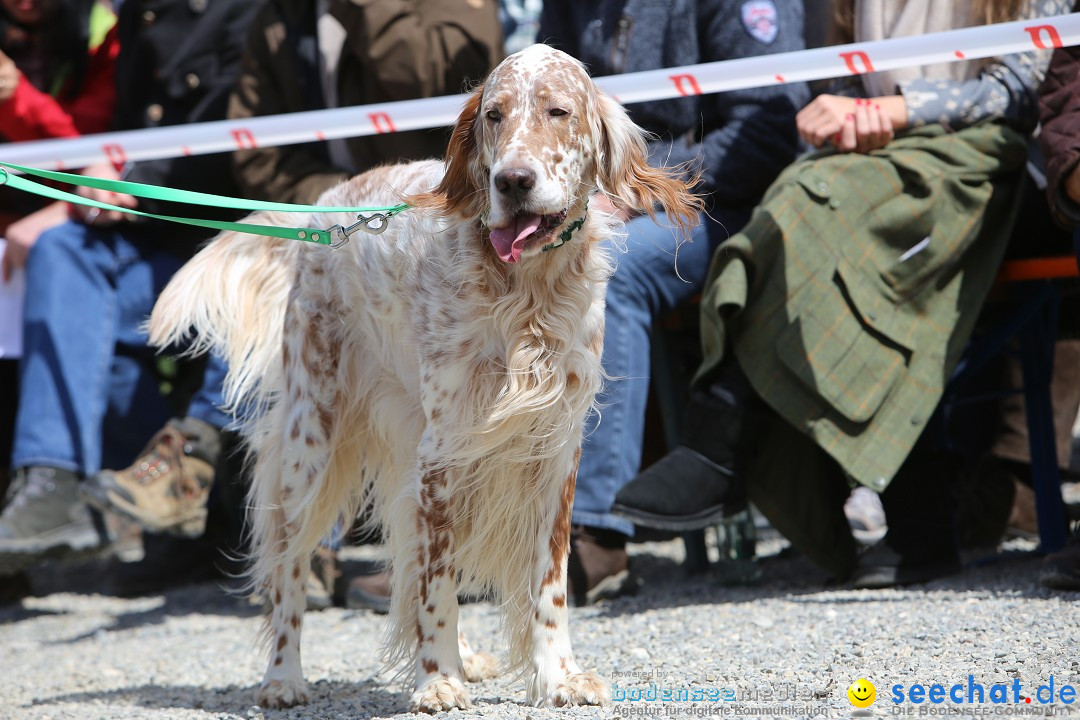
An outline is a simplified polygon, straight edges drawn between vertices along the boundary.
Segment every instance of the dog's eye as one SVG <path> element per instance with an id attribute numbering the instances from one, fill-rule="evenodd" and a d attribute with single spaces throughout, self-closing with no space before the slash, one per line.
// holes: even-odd
<path id="1" fill-rule="evenodd" d="M 498 122 L 501 121 L 502 115 L 498 110 L 492 110 L 487 111 L 486 116 L 488 119 L 494 122 Z"/>
<path id="2" fill-rule="evenodd" d="M 549 116 L 558 117 L 565 116 L 569 114 L 565 109 L 559 108 L 552 108 L 549 112 Z"/>

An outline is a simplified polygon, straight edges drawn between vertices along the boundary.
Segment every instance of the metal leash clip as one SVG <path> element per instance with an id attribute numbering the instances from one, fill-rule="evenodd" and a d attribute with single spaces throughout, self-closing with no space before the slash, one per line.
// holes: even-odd
<path id="1" fill-rule="evenodd" d="M 339 248 L 349 241 L 351 234 L 359 230 L 372 235 L 380 235 L 387 229 L 390 215 L 382 213 L 376 213 L 367 217 L 357 214 L 357 222 L 347 227 L 336 225 L 329 229 L 333 240 L 330 244 L 330 248 Z"/>

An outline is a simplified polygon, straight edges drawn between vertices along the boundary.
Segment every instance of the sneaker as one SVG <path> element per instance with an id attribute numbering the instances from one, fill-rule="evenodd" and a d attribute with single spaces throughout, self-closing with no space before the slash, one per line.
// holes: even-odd
<path id="1" fill-rule="evenodd" d="M 330 548 L 319 546 L 311 558 L 311 569 L 309 573 L 306 588 L 306 605 L 308 610 L 323 610 L 342 603 L 340 579 L 342 575 L 337 551 Z"/>
<path id="2" fill-rule="evenodd" d="M 31 466 L 17 470 L 10 492 L 10 500 L 0 516 L 0 574 L 10 574 L 29 567 L 45 559 L 69 556 L 98 549 L 104 542 L 95 526 L 88 508 L 78 497 L 79 476 L 69 471 L 43 466 Z"/>
<path id="3" fill-rule="evenodd" d="M 927 582 L 959 573 L 963 569 L 957 553 L 943 552 L 939 557 L 929 558 L 925 557 L 917 559 L 900 554 L 883 540 L 867 550 L 858 560 L 852 579 L 852 586 L 856 589 L 881 589 L 898 587 Z"/>
<path id="4" fill-rule="evenodd" d="M 384 570 L 378 573 L 357 576 L 349 582 L 346 592 L 346 607 L 353 609 L 369 609 L 379 614 L 387 614 L 390 610 L 391 585 L 392 575 L 390 570 Z"/>
<path id="5" fill-rule="evenodd" d="M 1049 588 L 1059 590 L 1080 590 L 1080 524 L 1074 530 L 1065 547 L 1059 551 L 1048 556 L 1044 560 L 1039 579 L 1042 585 Z"/>
<path id="6" fill-rule="evenodd" d="M 118 471 L 105 470 L 84 482 L 81 491 L 83 498 L 94 507 L 126 517 L 150 531 L 174 534 L 190 538 L 198 537 L 205 531 L 208 499 L 215 475 L 215 466 L 220 446 L 220 431 L 207 423 L 190 418 L 168 424 L 154 436 L 139 458 L 128 468 Z"/>
<path id="7" fill-rule="evenodd" d="M 864 486 L 859 486 L 852 491 L 844 505 L 844 512 L 855 538 L 862 544 L 871 545 L 881 540 L 887 532 L 887 527 L 884 509 L 878 493 Z"/>
<path id="8" fill-rule="evenodd" d="M 632 574 L 629 567 L 629 559 L 625 548 L 626 537 L 616 532 L 578 525 L 571 528 L 570 549 L 568 560 L 568 594 L 575 606 L 584 606 L 603 600 L 636 593 L 640 586 L 640 579 Z"/>

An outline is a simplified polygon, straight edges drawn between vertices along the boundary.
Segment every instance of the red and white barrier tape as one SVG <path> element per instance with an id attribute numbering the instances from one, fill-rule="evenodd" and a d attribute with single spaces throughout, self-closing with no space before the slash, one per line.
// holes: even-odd
<path id="1" fill-rule="evenodd" d="M 935 63 L 983 58 L 1080 44 L 1080 12 L 1067 15 L 991 25 L 933 34 L 830 47 L 597 78 L 597 84 L 624 104 L 799 81 L 809 81 Z M 463 104 L 464 96 L 458 95 L 261 117 L 92 135 L 74 139 L 40 141 L 5 145 L 0 153 L 6 162 L 51 169 L 75 168 L 106 160 L 118 163 L 274 146 L 452 125 Z"/>

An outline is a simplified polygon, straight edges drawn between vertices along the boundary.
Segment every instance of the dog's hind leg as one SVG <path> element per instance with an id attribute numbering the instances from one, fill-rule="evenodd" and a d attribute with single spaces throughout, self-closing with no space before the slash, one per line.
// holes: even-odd
<path id="1" fill-rule="evenodd" d="M 464 685 L 465 672 L 458 644 L 458 611 L 456 571 L 452 559 L 454 544 L 449 487 L 445 471 L 421 459 L 418 474 L 417 536 L 418 584 L 410 591 L 418 593 L 415 618 L 418 647 L 416 657 L 416 688 L 411 701 L 413 710 L 431 713 L 472 706 Z M 426 435 L 420 446 L 430 445 L 430 437 Z"/>
<path id="2" fill-rule="evenodd" d="M 569 549 L 570 523 L 579 451 L 563 484 L 552 522 L 547 525 L 551 531 L 538 539 L 533 573 L 531 633 L 530 639 L 532 670 L 528 691 L 528 701 L 535 705 L 563 706 L 568 705 L 598 705 L 610 699 L 610 690 L 606 682 L 594 673 L 581 671 L 573 657 L 568 625 L 566 568 Z"/>
<path id="3" fill-rule="evenodd" d="M 272 607 L 269 623 L 270 659 L 258 696 L 261 706 L 279 708 L 306 702 L 309 696 L 302 672 L 300 649 L 306 583 L 310 568 L 310 556 L 321 537 L 329 531 L 342 509 L 345 484 L 340 477 L 331 477 L 335 416 L 334 377 L 341 352 L 340 344 L 329 335 L 333 327 L 316 303 L 293 302 L 286 314 L 283 345 L 284 389 L 256 434 L 255 449 L 257 456 L 252 494 L 253 551 L 255 558 L 253 581 L 266 587 Z"/>
<path id="4" fill-rule="evenodd" d="M 272 640 L 270 660 L 258 693 L 258 701 L 261 706 L 269 708 L 284 708 L 308 702 L 309 696 L 307 685 L 303 677 L 300 652 L 300 638 L 303 615 L 305 608 L 305 587 L 310 564 L 305 557 L 281 564 L 274 568 L 268 589 L 271 598 L 272 606 L 269 622 L 269 636 Z"/>

